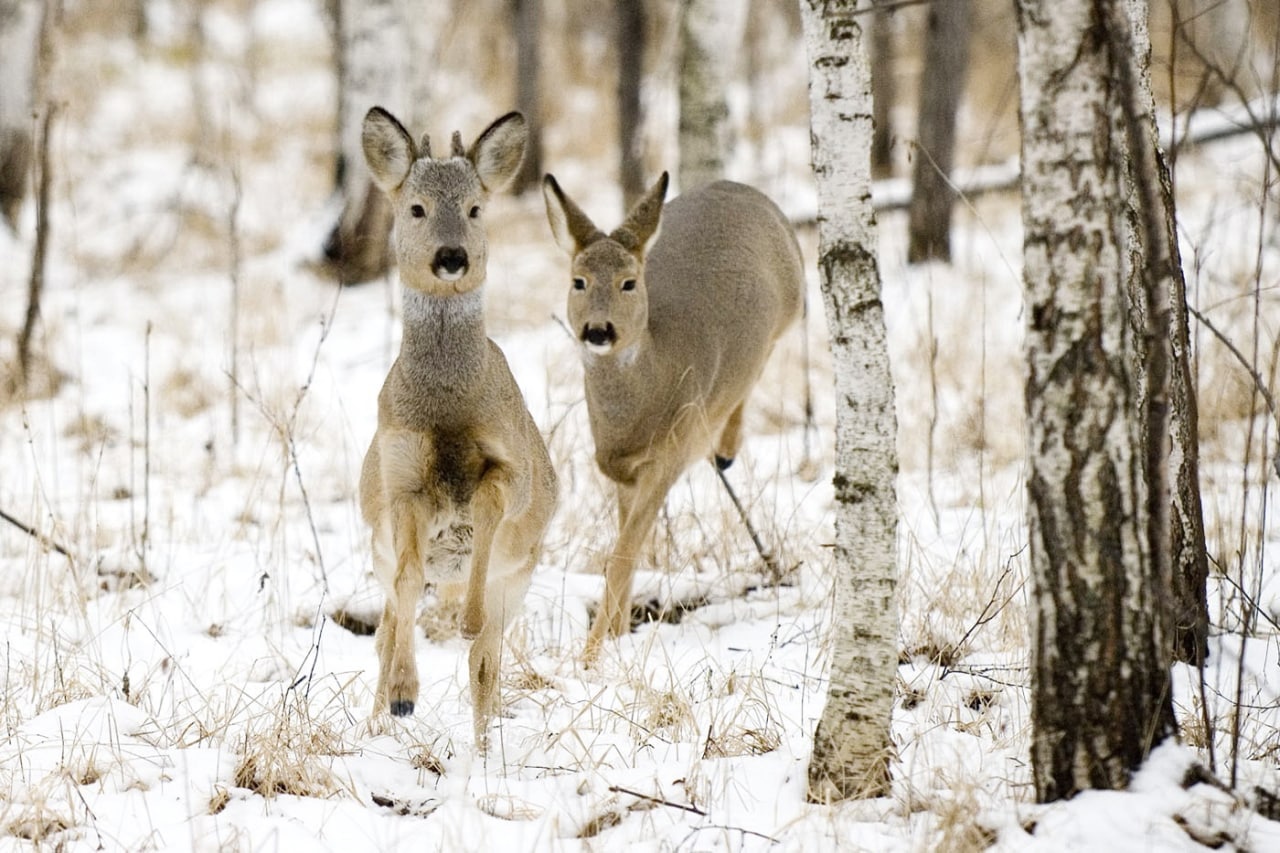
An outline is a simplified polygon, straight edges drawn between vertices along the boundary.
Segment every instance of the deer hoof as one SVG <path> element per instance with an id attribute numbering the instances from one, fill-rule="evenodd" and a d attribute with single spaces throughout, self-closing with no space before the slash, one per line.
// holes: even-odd
<path id="1" fill-rule="evenodd" d="M 716 466 L 720 471 L 724 471 L 731 467 L 734 461 L 734 457 L 725 457 L 715 453 L 714 458 L 714 462 Z"/>
<path id="2" fill-rule="evenodd" d="M 410 716 L 414 713 L 415 703 L 411 700 L 396 700 L 391 702 L 389 707 L 391 715 L 399 717 Z"/>

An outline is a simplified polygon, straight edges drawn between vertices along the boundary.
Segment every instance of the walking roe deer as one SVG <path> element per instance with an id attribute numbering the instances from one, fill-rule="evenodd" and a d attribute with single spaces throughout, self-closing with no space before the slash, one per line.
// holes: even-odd
<path id="1" fill-rule="evenodd" d="M 419 147 L 392 114 L 374 106 L 363 121 L 362 146 L 376 184 L 386 193 L 394 212 L 395 253 L 403 289 L 403 332 L 400 350 L 379 393 L 377 429 L 363 463 L 360 485 L 361 514 L 372 529 L 373 568 L 387 596 L 375 643 L 380 663 L 375 709 L 399 716 L 413 714 L 419 687 L 415 653 L 416 609 L 427 580 L 455 589 L 465 584 L 461 628 L 463 636 L 475 638 L 468 657 L 477 747 L 485 749 L 488 721 L 496 705 L 500 645 L 504 628 L 522 604 L 556 500 L 556 480 L 545 444 L 500 349 L 485 335 L 483 295 L 488 245 L 480 212 L 489 194 L 506 186 L 521 164 L 526 135 L 524 118 L 513 112 L 494 121 L 468 150 L 455 132 L 449 158 L 433 159 L 427 136 Z"/>
<path id="2" fill-rule="evenodd" d="M 638 558 L 671 485 L 694 460 L 711 452 L 722 471 L 730 465 L 741 447 L 743 410 L 776 340 L 801 312 L 804 279 L 803 262 L 795 236 L 783 213 L 763 193 L 741 184 L 721 180 L 684 193 L 663 208 L 669 178 L 665 172 L 616 230 L 605 236 L 548 174 L 543 185 L 549 221 L 557 243 L 572 257 L 568 310 L 569 326 L 582 343 L 586 398 L 598 467 L 617 487 L 619 534 L 605 567 L 605 595 L 588 637 L 583 659 L 593 662 L 603 641 L 629 627 L 632 578 Z"/>

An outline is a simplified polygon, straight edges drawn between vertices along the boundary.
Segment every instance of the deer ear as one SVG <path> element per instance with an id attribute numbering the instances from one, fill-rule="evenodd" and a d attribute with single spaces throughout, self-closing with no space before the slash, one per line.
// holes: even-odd
<path id="1" fill-rule="evenodd" d="M 376 184 L 386 193 L 395 189 L 403 183 L 417 154 L 412 138 L 401 124 L 391 114 L 381 107 L 373 107 L 366 115 L 363 124 L 361 141 L 365 157 Z"/>
<path id="2" fill-rule="evenodd" d="M 569 256 L 574 256 L 584 248 L 604 236 L 585 213 L 570 199 L 564 193 L 553 176 L 547 173 L 543 181 L 543 192 L 549 222 L 556 242 Z"/>
<path id="3" fill-rule="evenodd" d="M 639 258 L 643 258 L 648 247 L 658 232 L 664 202 L 669 183 L 669 174 L 664 172 L 646 194 L 636 203 L 624 221 L 610 236 Z"/>
<path id="4" fill-rule="evenodd" d="M 466 156 L 473 164 L 486 191 L 493 192 L 504 188 L 517 173 L 523 160 L 527 136 L 527 126 L 524 117 L 519 112 L 511 112 L 497 119 L 485 130 L 471 147 Z"/>

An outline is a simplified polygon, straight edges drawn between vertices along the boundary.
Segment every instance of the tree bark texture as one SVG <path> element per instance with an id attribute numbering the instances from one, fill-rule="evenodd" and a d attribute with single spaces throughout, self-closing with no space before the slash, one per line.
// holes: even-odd
<path id="1" fill-rule="evenodd" d="M 918 110 L 917 142 L 914 150 L 912 192 L 908 215 L 908 261 L 913 264 L 931 260 L 950 261 L 950 233 L 952 208 L 957 196 L 950 181 L 954 155 L 957 117 L 964 89 L 968 66 L 971 7 L 969 0 L 939 0 L 928 5 L 924 61 Z"/>
<path id="2" fill-rule="evenodd" d="M 1127 279 L 1140 366 L 1139 409 L 1147 415 L 1146 444 L 1151 549 L 1164 589 L 1170 589 L 1172 652 L 1181 661 L 1201 664 L 1207 655 L 1208 615 L 1206 583 L 1208 569 L 1198 471 L 1198 420 L 1194 380 L 1190 366 L 1190 337 L 1185 284 L 1177 238 L 1171 177 L 1160 143 L 1149 71 L 1151 51 L 1147 0 L 1127 0 L 1109 7 L 1107 29 L 1112 62 L 1117 68 L 1125 101 L 1121 104 L 1124 140 L 1128 153 L 1128 196 L 1129 234 L 1137 250 L 1128 252 Z"/>
<path id="3" fill-rule="evenodd" d="M 522 166 L 511 186 L 511 193 L 519 195 L 540 185 L 542 177 L 542 117 L 540 91 L 541 70 L 540 51 L 542 0 L 515 0 L 514 19 L 517 48 L 516 77 L 516 107 L 525 117 L 528 134 Z"/>
<path id="4" fill-rule="evenodd" d="M 888 789 L 893 748 L 889 730 L 896 685 L 898 627 L 894 594 L 896 573 L 896 418 L 877 261 L 875 224 L 870 191 L 870 151 L 873 129 L 869 66 L 864 46 L 867 0 L 800 0 L 810 72 L 809 92 L 813 165 L 818 188 L 820 277 L 835 366 L 837 408 L 835 486 L 836 535 L 833 646 L 828 700 L 814 736 L 814 750 L 809 770 L 809 799 L 817 802 L 883 795 Z"/>
<path id="5" fill-rule="evenodd" d="M 1024 253 L 1029 371 L 1027 385 L 1029 531 L 1032 591 L 1032 764 L 1037 797 L 1041 803 L 1066 798 L 1086 788 L 1123 788 L 1152 747 L 1175 731 L 1169 685 L 1166 593 L 1151 556 L 1143 438 L 1147 418 L 1139 411 L 1125 280 L 1125 168 L 1123 144 L 1123 98 L 1106 33 L 1109 0 L 1017 0 L 1022 136 Z"/>
<path id="6" fill-rule="evenodd" d="M 646 20 L 643 0 L 615 0 L 615 41 L 617 46 L 619 67 L 617 85 L 618 128 L 619 134 L 619 175 L 623 198 L 623 209 L 629 211 L 645 192 L 647 186 L 642 155 L 642 126 L 641 88 L 645 44 Z"/>
<path id="7" fill-rule="evenodd" d="M 724 177 L 724 160 L 729 140 L 729 114 L 726 93 L 732 59 L 741 41 L 733 38 L 734 22 L 726 12 L 726 6 L 717 0 L 685 0 L 681 14 L 681 56 L 679 78 L 679 188 L 681 192 Z"/>
<path id="8" fill-rule="evenodd" d="M 0 0 L 0 216 L 16 231 L 18 214 L 31 182 L 36 75 L 42 2 L 38 0 Z"/>

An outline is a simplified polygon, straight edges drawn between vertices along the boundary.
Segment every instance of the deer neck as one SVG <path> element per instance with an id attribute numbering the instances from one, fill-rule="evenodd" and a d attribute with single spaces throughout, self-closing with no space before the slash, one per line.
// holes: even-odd
<path id="1" fill-rule="evenodd" d="M 658 357 L 650 331 L 646 330 L 642 336 L 623 349 L 602 355 L 584 350 L 583 360 L 588 400 L 592 409 L 598 409 L 612 422 L 629 420 L 625 413 L 639 414 L 640 402 L 651 397 L 655 387 L 670 387 L 673 371 Z"/>
<path id="2" fill-rule="evenodd" d="M 421 386 L 463 386 L 475 381 L 483 369 L 488 350 L 484 321 L 483 286 L 461 294 L 440 297 L 428 295 L 411 288 L 405 288 L 403 299 L 403 332 L 398 363 L 404 379 Z"/>

